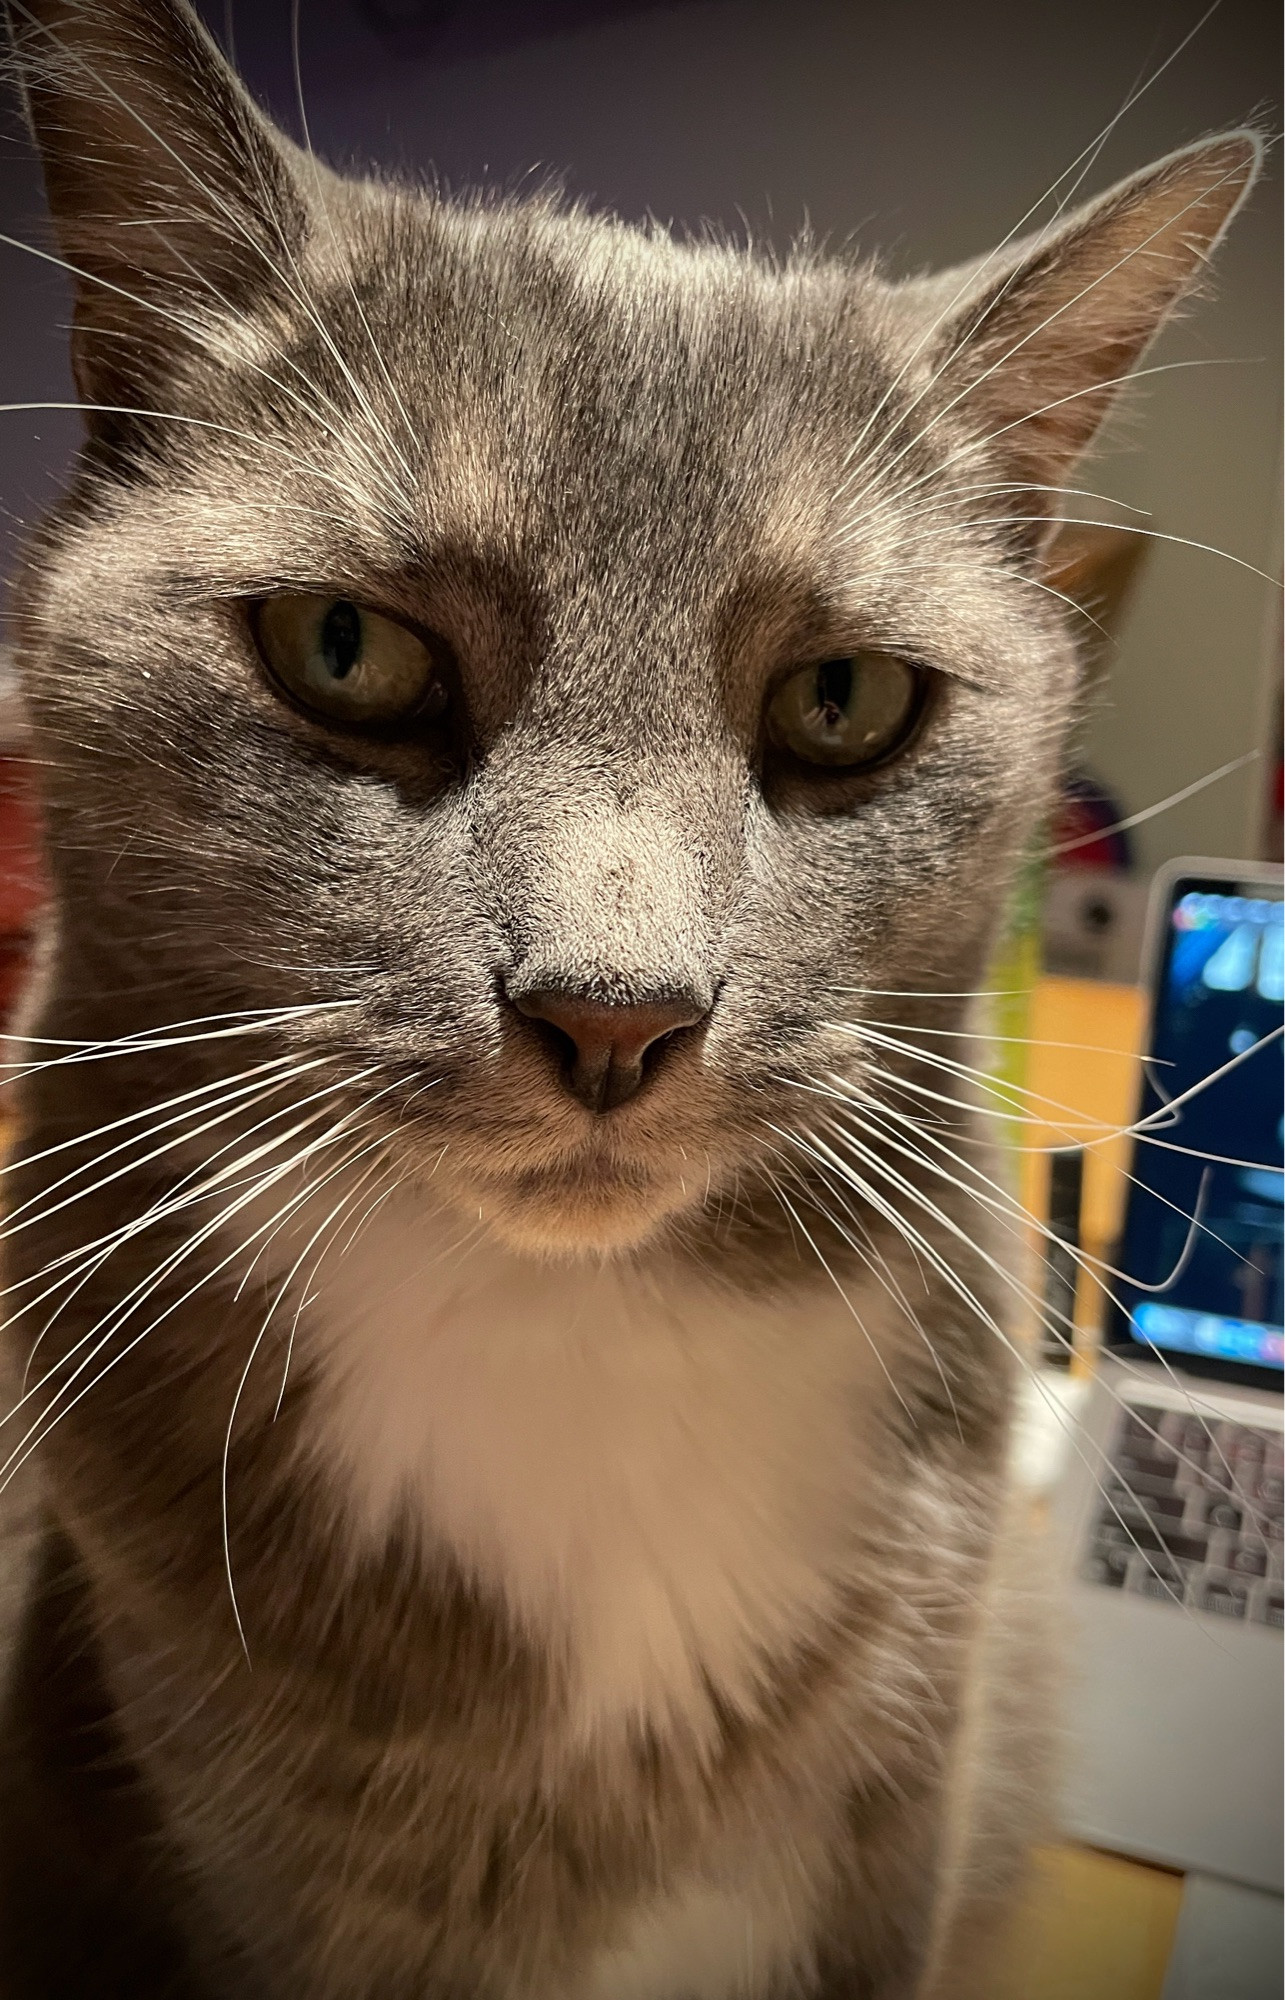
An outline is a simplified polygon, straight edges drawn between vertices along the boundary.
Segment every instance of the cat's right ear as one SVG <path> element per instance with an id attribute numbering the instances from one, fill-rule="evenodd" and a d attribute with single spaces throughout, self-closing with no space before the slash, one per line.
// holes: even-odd
<path id="1" fill-rule="evenodd" d="M 168 358 L 217 313 L 241 310 L 282 271 L 305 229 L 303 200 L 287 147 L 258 110 L 185 0 L 0 0 L 11 31 L 14 68 L 43 166 L 58 245 L 78 281 L 72 356 L 78 387 L 89 404 L 146 403 Z"/>
<path id="2" fill-rule="evenodd" d="M 1203 277 L 1213 250 L 1258 173 L 1264 144 L 1255 130 L 1235 130 L 1182 149 L 1130 178 L 1034 239 L 1018 242 L 972 266 L 900 286 L 898 296 L 951 420 L 982 427 L 984 438 L 956 453 L 965 457 L 986 445 L 1008 461 L 1020 491 L 1060 487 L 1101 424 L 1114 394 L 1171 312 Z"/>

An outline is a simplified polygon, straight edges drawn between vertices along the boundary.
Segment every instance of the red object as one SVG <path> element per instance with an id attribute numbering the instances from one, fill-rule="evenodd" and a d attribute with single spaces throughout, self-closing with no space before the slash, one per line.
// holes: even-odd
<path id="1" fill-rule="evenodd" d="M 39 821 L 32 770 L 21 757 L 0 757 L 0 1025 L 6 1023 L 21 986 L 35 924 L 47 896 L 40 856 Z"/>
<path id="2" fill-rule="evenodd" d="M 1132 857 L 1126 830 L 1120 824 L 1122 816 L 1120 807 L 1093 778 L 1083 773 L 1069 773 L 1063 777 L 1060 797 L 1051 818 L 1049 834 L 1050 858 L 1058 869 L 1086 869 L 1128 872 Z"/>

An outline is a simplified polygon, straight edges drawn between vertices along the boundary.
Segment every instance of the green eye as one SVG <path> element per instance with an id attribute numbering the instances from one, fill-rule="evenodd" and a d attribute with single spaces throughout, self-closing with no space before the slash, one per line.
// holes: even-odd
<path id="1" fill-rule="evenodd" d="M 924 682 L 922 670 L 891 654 L 869 650 L 803 667 L 778 686 L 767 705 L 767 729 L 773 742 L 808 764 L 834 769 L 852 769 L 878 762 L 906 742 L 920 711 Z"/>
<path id="2" fill-rule="evenodd" d="M 447 695 L 430 648 L 402 625 L 345 599 L 308 594 L 269 597 L 259 608 L 256 627 L 259 645 L 270 671 L 283 689 L 302 705 L 326 717 L 354 724 L 386 724 L 418 716 L 439 717 L 447 706 Z"/>

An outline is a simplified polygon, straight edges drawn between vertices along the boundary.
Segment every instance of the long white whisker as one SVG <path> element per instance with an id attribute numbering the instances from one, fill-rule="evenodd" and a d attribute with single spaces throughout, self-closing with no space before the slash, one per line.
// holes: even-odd
<path id="1" fill-rule="evenodd" d="M 875 1107 L 865 1103 L 866 1129 L 898 1152 L 933 1172 L 1002 1219 L 1007 1211 L 1006 1228 L 1015 1235 L 1021 1233 L 1012 1227 L 1013 1218 L 1042 1236 L 1047 1242 L 1058 1245 L 1122 1313 L 1124 1307 L 1101 1275 L 1104 1271 L 1141 1291 L 1156 1292 L 1167 1290 L 1175 1283 L 1192 1255 L 1205 1194 L 1207 1176 L 1203 1176 L 1195 1214 L 1189 1217 L 1186 1240 L 1176 1264 L 1165 1280 L 1158 1284 L 1145 1284 L 1097 1258 L 1093 1258 L 1063 1239 L 1024 1208 L 996 1182 L 981 1174 L 979 1169 L 943 1148 L 958 1165 L 987 1183 L 999 1200 L 984 1197 L 979 1190 L 955 1177 L 923 1153 L 868 1124 L 870 1110 L 889 1112 L 889 1107 Z M 850 1130 L 826 1120 L 828 1128 L 858 1150 L 868 1166 L 904 1190 L 928 1212 L 934 1214 L 990 1263 L 989 1254 L 955 1227 L 939 1209 L 900 1175 L 893 1172 L 879 1154 L 863 1144 Z M 1059 1339 L 1069 1342 L 1070 1316 L 1051 1309 L 1031 1287 L 1000 1263 L 991 1266 L 1006 1277 L 1011 1286 L 1036 1313 L 1042 1327 Z M 1163 1351 L 1148 1341 L 1148 1345 L 1176 1389 L 1182 1387 Z M 929 1143 L 942 1144 L 916 1127 L 916 1136 Z M 1050 1323 L 1055 1318 L 1067 1326 L 1067 1335 L 1061 1334 Z"/>
<path id="2" fill-rule="evenodd" d="M 913 1424 L 913 1415 L 876 1343 L 823 1252 L 793 1207 L 783 1190 L 777 1189 L 777 1197 L 796 1224 L 860 1330 L 891 1390 Z"/>
<path id="3" fill-rule="evenodd" d="M 976 288 L 980 280 L 1029 221 L 1065 181 L 1071 184 L 1055 206 L 1053 221 L 1057 221 L 1100 155 L 1103 146 L 1127 113 L 1179 57 L 1212 16 L 1221 0 L 1215 0 L 1171 53 L 1143 83 L 1128 94 L 1113 118 L 1036 200 L 978 265 L 969 268 L 960 287 L 929 325 L 875 407 L 845 457 L 845 466 L 852 461 L 910 368 L 965 297 Z M 940 371 L 935 371 L 892 428 L 891 435 L 907 421 L 934 384 Z M 1007 294 L 1007 283 L 981 316 L 979 327 Z"/>
<path id="4" fill-rule="evenodd" d="M 1262 752 L 1257 747 L 1229 761 L 1158 802 L 1090 834 L 1085 834 L 1046 849 L 1042 858 L 1050 859 L 1057 858 L 1094 842 L 1131 829 L 1146 822 L 1195 795 L 1223 778 L 1260 760 Z"/>
<path id="5" fill-rule="evenodd" d="M 1070 312 L 1119 271 L 1146 252 L 1149 247 L 1220 188 L 1237 178 L 1237 169 L 1226 172 L 1143 237 L 1071 297 L 1065 300 L 951 397 L 890 460 L 879 467 L 880 475 L 885 478 L 949 415 L 1058 320 Z M 1071 395 L 1038 411 L 1025 413 L 1018 423 L 1027 422 L 1051 409 L 1078 399 Z M 1105 385 L 1096 385 L 1087 393 L 1102 393 Z M 1004 430 L 1017 427 L 1010 423 Z"/>
<path id="6" fill-rule="evenodd" d="M 16 1070 L 23 1074 L 68 1063 L 105 1059 L 109 1057 L 248 1035 L 304 1015 L 361 1005 L 355 998 L 281 1008 L 236 1011 L 167 1024 L 160 1027 L 136 1030 L 125 1036 L 84 1040 L 23 1034 L 22 1045 L 64 1048 L 71 1053 L 36 1064 L 0 1063 L 0 1069 Z M 233 1027 L 216 1027 L 203 1034 L 178 1035 L 176 1030 L 232 1020 L 238 1024 Z"/>
<path id="7" fill-rule="evenodd" d="M 203 1286 L 220 1273 L 271 1225 L 267 1222 L 254 1231 L 244 1244 L 240 1243 L 109 1360 L 96 1378 L 67 1402 L 63 1401 L 74 1383 L 83 1375 L 128 1317 L 189 1257 L 233 1216 L 314 1155 L 347 1134 L 355 1112 L 346 1113 L 328 1133 L 309 1142 L 287 1160 L 269 1168 L 227 1206 L 168 1255 L 151 1275 L 112 1307 L 87 1338 L 91 1338 L 105 1325 L 94 1346 L 61 1385 L 47 1406 L 0 1467 L 0 1491 L 47 1435 L 99 1381 Z M 315 1121 L 310 1118 L 285 1137 L 293 1136 Z M 306 1189 L 296 1199 L 302 1203 L 312 1190 Z M 62 1402 L 63 1406 L 51 1420 L 50 1413 Z M 215 1186 L 223 1176 L 216 1176 L 207 1186 Z M 250 1162 L 265 1151 L 259 1147 Z"/>
<path id="8" fill-rule="evenodd" d="M 223 1094 L 132 1134 L 44 1186 L 6 1214 L 0 1241 L 40 1224 L 73 1203 L 100 1191 L 103 1187 L 196 1138 L 249 1104 L 261 1103 L 295 1078 L 325 1064 L 326 1057 L 281 1069 L 290 1058 L 279 1058 L 261 1068 L 278 1071 L 265 1085 L 262 1074 L 249 1073 L 254 1080 L 238 1082 Z M 159 1132 L 183 1127 L 176 1136 L 131 1159 L 100 1179 L 90 1183 L 21 1221 L 15 1219 L 53 1194 L 115 1156 L 152 1140 Z M 187 1120 L 217 1106 L 228 1107 L 198 1126 L 189 1127 Z M 83 1140 L 63 1141 L 34 1158 L 44 1158 L 71 1145 L 88 1143 L 89 1135 Z M 203 1086 L 202 1096 L 221 1086 Z M 20 1172 L 33 1162 L 22 1160 Z M 121 1120 L 104 1130 L 118 1129 Z M 130 1123 L 139 1116 L 132 1113 Z"/>
<path id="9" fill-rule="evenodd" d="M 61 1199 L 26 1216 L 21 1222 L 6 1225 L 0 1235 L 1 1241 L 45 1223 L 68 1207 L 88 1198 L 166 1154 L 187 1146 L 206 1132 L 236 1116 L 239 1110 L 265 1101 L 275 1095 L 297 1076 L 324 1066 L 327 1058 L 316 1058 L 271 1080 L 266 1086 L 247 1085 L 230 1093 L 229 1106 L 193 1128 L 181 1129 L 173 1136 L 136 1158 L 129 1158 L 98 1179 L 65 1195 Z M 96 1161 L 89 1166 L 63 1176 L 49 1188 L 29 1198 L 22 1208 L 30 1208 L 33 1204 L 100 1162 Z M 103 1157 L 109 1157 L 138 1143 L 132 1138 L 111 1149 Z M 185 1125 L 181 1118 L 165 1121 L 166 1125 Z M 144 1144 L 153 1135 L 146 1133 L 141 1136 Z"/>
<path id="10" fill-rule="evenodd" d="M 229 1513 L 228 1472 L 234 1426 L 243 1393 L 254 1363 L 278 1306 L 293 1280 L 301 1263 L 321 1233 L 355 1196 L 351 1191 L 345 1194 L 313 1235 L 286 1276 L 270 1304 L 252 1343 L 234 1394 L 225 1433 L 220 1470 L 221 1526 L 225 1569 L 234 1619 L 246 1660 L 250 1665 L 250 1654 L 236 1594 L 232 1568 Z M 313 1199 L 321 1187 L 371 1152 L 378 1152 L 386 1142 L 382 1136 L 349 1154 L 332 1168 L 318 1185 L 307 1190 L 307 1199 Z M 365 1183 L 373 1167 L 357 1182 L 358 1191 Z M 287 1214 L 295 1212 L 288 1207 Z"/>
<path id="11" fill-rule="evenodd" d="M 997 1339 L 1029 1379 L 1067 1437 L 1071 1449 L 1082 1460 L 1117 1520 L 1128 1530 L 1128 1524 L 1085 1451 L 1072 1420 L 1018 1346 L 950 1264 L 916 1228 L 854 1168 L 820 1140 L 819 1156 L 828 1155 L 836 1168 L 899 1234 L 919 1247 L 927 1261 Z M 939 1209 L 893 1171 L 876 1162 L 893 1184 L 901 1184 L 916 1204 L 929 1213 L 1004 1282 L 1029 1297 L 1029 1289 Z M 796 1133 L 775 1128 L 780 1136 L 816 1160 L 819 1148 Z M 1099 1462 L 1105 1464 L 1107 1455 L 1098 1447 Z"/>
<path id="12" fill-rule="evenodd" d="M 175 1189 L 138 1216 L 131 1217 L 97 1241 L 62 1254 L 21 1284 L 34 1283 L 60 1265 L 72 1264 L 73 1271 L 10 1317 L 10 1324 L 72 1279 L 78 1279 L 71 1293 L 63 1299 L 38 1338 L 28 1359 L 28 1371 L 39 1345 L 60 1313 L 113 1252 L 141 1232 L 191 1207 L 234 1176 L 238 1176 L 325 1117 L 327 1108 L 323 1103 L 311 1116 L 272 1136 L 249 1153 L 241 1152 L 231 1165 L 209 1175 L 211 1163 L 240 1146 L 280 1115 L 292 1116 L 302 1109 L 356 1084 L 382 1067 L 378 1063 L 352 1077 L 344 1078 L 259 1121 L 202 1161 Z M 73 1358 L 82 1341 L 25 1393 L 0 1422 L 8 1422 L 20 1407 Z M 397 1079 L 367 1102 L 372 1102 L 398 1087 Z M 101 1249 L 96 1261 L 81 1264 L 81 1259 L 91 1259 Z"/>
<path id="13" fill-rule="evenodd" d="M 833 1185 L 837 1177 L 818 1162 L 817 1167 L 850 1222 L 862 1231 L 864 1242 L 857 1242 L 843 1222 L 836 1218 L 828 1206 L 817 1200 L 815 1191 L 795 1167 L 788 1167 L 804 1198 L 814 1206 L 861 1259 L 916 1332 L 932 1359 L 958 1430 L 960 1419 L 953 1392 L 942 1359 L 887 1261 L 859 1216 L 842 1199 L 841 1188 Z M 777 1150 L 773 1149 L 775 1157 L 785 1159 Z M 910 1245 L 912 1256 L 918 1257 Z"/>
<path id="14" fill-rule="evenodd" d="M 101 92 L 138 125 L 152 143 L 164 151 L 209 202 L 219 211 L 231 236 L 257 256 L 301 308 L 345 376 L 357 400 L 382 440 L 401 460 L 409 479 L 411 470 L 386 429 L 381 423 L 331 335 L 304 284 L 284 233 L 278 232 L 277 247 L 290 264 L 294 279 L 293 284 L 236 210 L 202 179 L 188 161 L 76 48 L 62 47 Z M 36 29 L 57 41 L 56 31 L 36 20 L 20 0 L 11 0 L 11 5 Z M 390 487 L 394 500 L 404 503 L 404 497 Z M 94 274 L 78 273 L 86 281 L 94 281 Z"/>

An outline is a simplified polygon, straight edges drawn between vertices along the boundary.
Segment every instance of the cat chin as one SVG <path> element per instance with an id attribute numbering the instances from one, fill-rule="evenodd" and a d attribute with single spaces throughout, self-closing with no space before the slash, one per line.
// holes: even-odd
<path id="1" fill-rule="evenodd" d="M 490 1187 L 475 1205 L 489 1230 L 508 1248 L 544 1261 L 565 1262 L 625 1255 L 646 1246 L 676 1214 L 689 1205 L 690 1197 L 679 1183 L 655 1182 L 646 1187 L 569 1182 L 553 1178 L 544 1187 L 534 1186 L 524 1177 L 523 1184 L 510 1190 Z"/>

